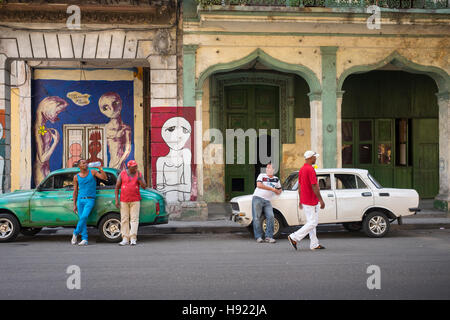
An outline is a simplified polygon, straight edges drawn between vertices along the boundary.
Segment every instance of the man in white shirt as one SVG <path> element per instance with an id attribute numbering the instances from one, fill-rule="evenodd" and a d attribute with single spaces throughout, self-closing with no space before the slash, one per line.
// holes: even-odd
<path id="1" fill-rule="evenodd" d="M 262 238 L 263 233 L 262 226 L 262 213 L 264 213 L 266 220 L 265 242 L 272 243 L 277 242 L 273 239 L 274 225 L 274 215 L 272 206 L 270 202 L 274 195 L 279 195 L 282 191 L 279 178 L 273 175 L 274 171 L 272 164 L 268 163 L 266 167 L 266 173 L 259 174 L 257 181 L 257 186 L 254 192 L 252 200 L 253 229 L 255 238 L 258 243 L 262 243 L 264 241 Z"/>

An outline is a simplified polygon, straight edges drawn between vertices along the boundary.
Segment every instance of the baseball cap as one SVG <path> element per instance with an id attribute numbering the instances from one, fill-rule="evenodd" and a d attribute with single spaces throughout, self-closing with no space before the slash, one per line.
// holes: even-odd
<path id="1" fill-rule="evenodd" d="M 313 156 L 317 157 L 315 158 L 319 157 L 319 154 L 314 152 L 314 151 L 309 150 L 304 153 L 304 158 L 307 159 L 311 158 Z"/>
<path id="2" fill-rule="evenodd" d="M 128 160 L 127 167 L 129 168 L 130 167 L 137 166 L 137 164 L 135 160 L 130 160 L 129 162 Z"/>

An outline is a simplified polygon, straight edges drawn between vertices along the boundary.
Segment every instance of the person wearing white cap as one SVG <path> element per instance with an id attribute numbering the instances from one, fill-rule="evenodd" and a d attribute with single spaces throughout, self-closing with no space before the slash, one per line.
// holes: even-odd
<path id="1" fill-rule="evenodd" d="M 313 166 L 320 155 L 312 151 L 307 151 L 304 153 L 305 163 L 299 171 L 298 180 L 299 204 L 299 208 L 304 210 L 307 222 L 306 224 L 294 233 L 288 235 L 288 240 L 295 250 L 297 250 L 297 245 L 308 233 L 310 238 L 310 250 L 325 249 L 325 247 L 321 246 L 316 235 L 316 227 L 318 224 L 318 218 L 319 202 L 320 204 L 320 209 L 325 209 L 325 204 L 321 196 L 314 167 Z"/>

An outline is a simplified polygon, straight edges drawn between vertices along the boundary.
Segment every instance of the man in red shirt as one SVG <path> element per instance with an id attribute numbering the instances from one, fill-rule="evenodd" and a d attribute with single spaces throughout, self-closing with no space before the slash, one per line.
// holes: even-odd
<path id="1" fill-rule="evenodd" d="M 146 184 L 141 174 L 137 169 L 137 162 L 131 159 L 127 164 L 128 169 L 121 172 L 116 184 L 115 193 L 115 203 L 118 208 L 120 206 L 121 218 L 121 226 L 122 240 L 119 245 L 123 246 L 129 244 L 136 245 L 138 225 L 139 225 L 140 202 L 141 198 L 139 187 L 145 188 Z M 119 188 L 120 190 L 120 204 L 119 203 Z"/>
<path id="2" fill-rule="evenodd" d="M 315 170 L 313 167 L 319 154 L 312 151 L 306 151 L 304 155 L 305 163 L 299 171 L 298 180 L 299 204 L 299 208 L 304 210 L 307 222 L 303 227 L 288 236 L 288 240 L 295 250 L 297 250 L 297 243 L 303 239 L 308 233 L 310 238 L 310 250 L 325 249 L 325 247 L 321 246 L 316 235 L 316 227 L 318 224 L 318 218 L 319 202 L 320 204 L 320 209 L 325 209 L 325 204 L 321 196 L 319 187 L 317 181 Z"/>

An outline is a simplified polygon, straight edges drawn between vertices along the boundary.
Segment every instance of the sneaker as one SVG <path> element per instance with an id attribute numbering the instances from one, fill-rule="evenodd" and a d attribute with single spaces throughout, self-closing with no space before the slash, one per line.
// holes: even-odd
<path id="1" fill-rule="evenodd" d="M 288 234 L 288 239 L 292 247 L 296 250 L 297 250 L 297 242 L 293 240 L 292 239 Z"/>
<path id="2" fill-rule="evenodd" d="M 320 245 L 319 245 L 316 247 L 311 249 L 311 250 L 315 250 L 326 249 L 326 248 Z"/>
<path id="3" fill-rule="evenodd" d="M 136 239 L 132 239 L 130 243 L 130 245 L 136 245 Z"/>
<path id="4" fill-rule="evenodd" d="M 276 243 L 276 240 L 272 238 L 267 238 L 266 237 L 265 242 L 270 243 Z"/>
<path id="5" fill-rule="evenodd" d="M 74 234 L 73 235 L 71 240 L 71 244 L 74 245 L 76 245 L 77 244 L 78 236 Z"/>
<path id="6" fill-rule="evenodd" d="M 263 241 L 263 239 L 261 238 L 259 238 L 255 241 L 258 243 L 262 243 Z"/>
<path id="7" fill-rule="evenodd" d="M 124 246 L 129 244 L 128 240 L 122 240 L 119 244 L 120 246 Z"/>
<path id="8" fill-rule="evenodd" d="M 87 240 L 83 240 L 77 245 L 82 246 L 87 246 L 88 245 L 88 241 Z"/>

